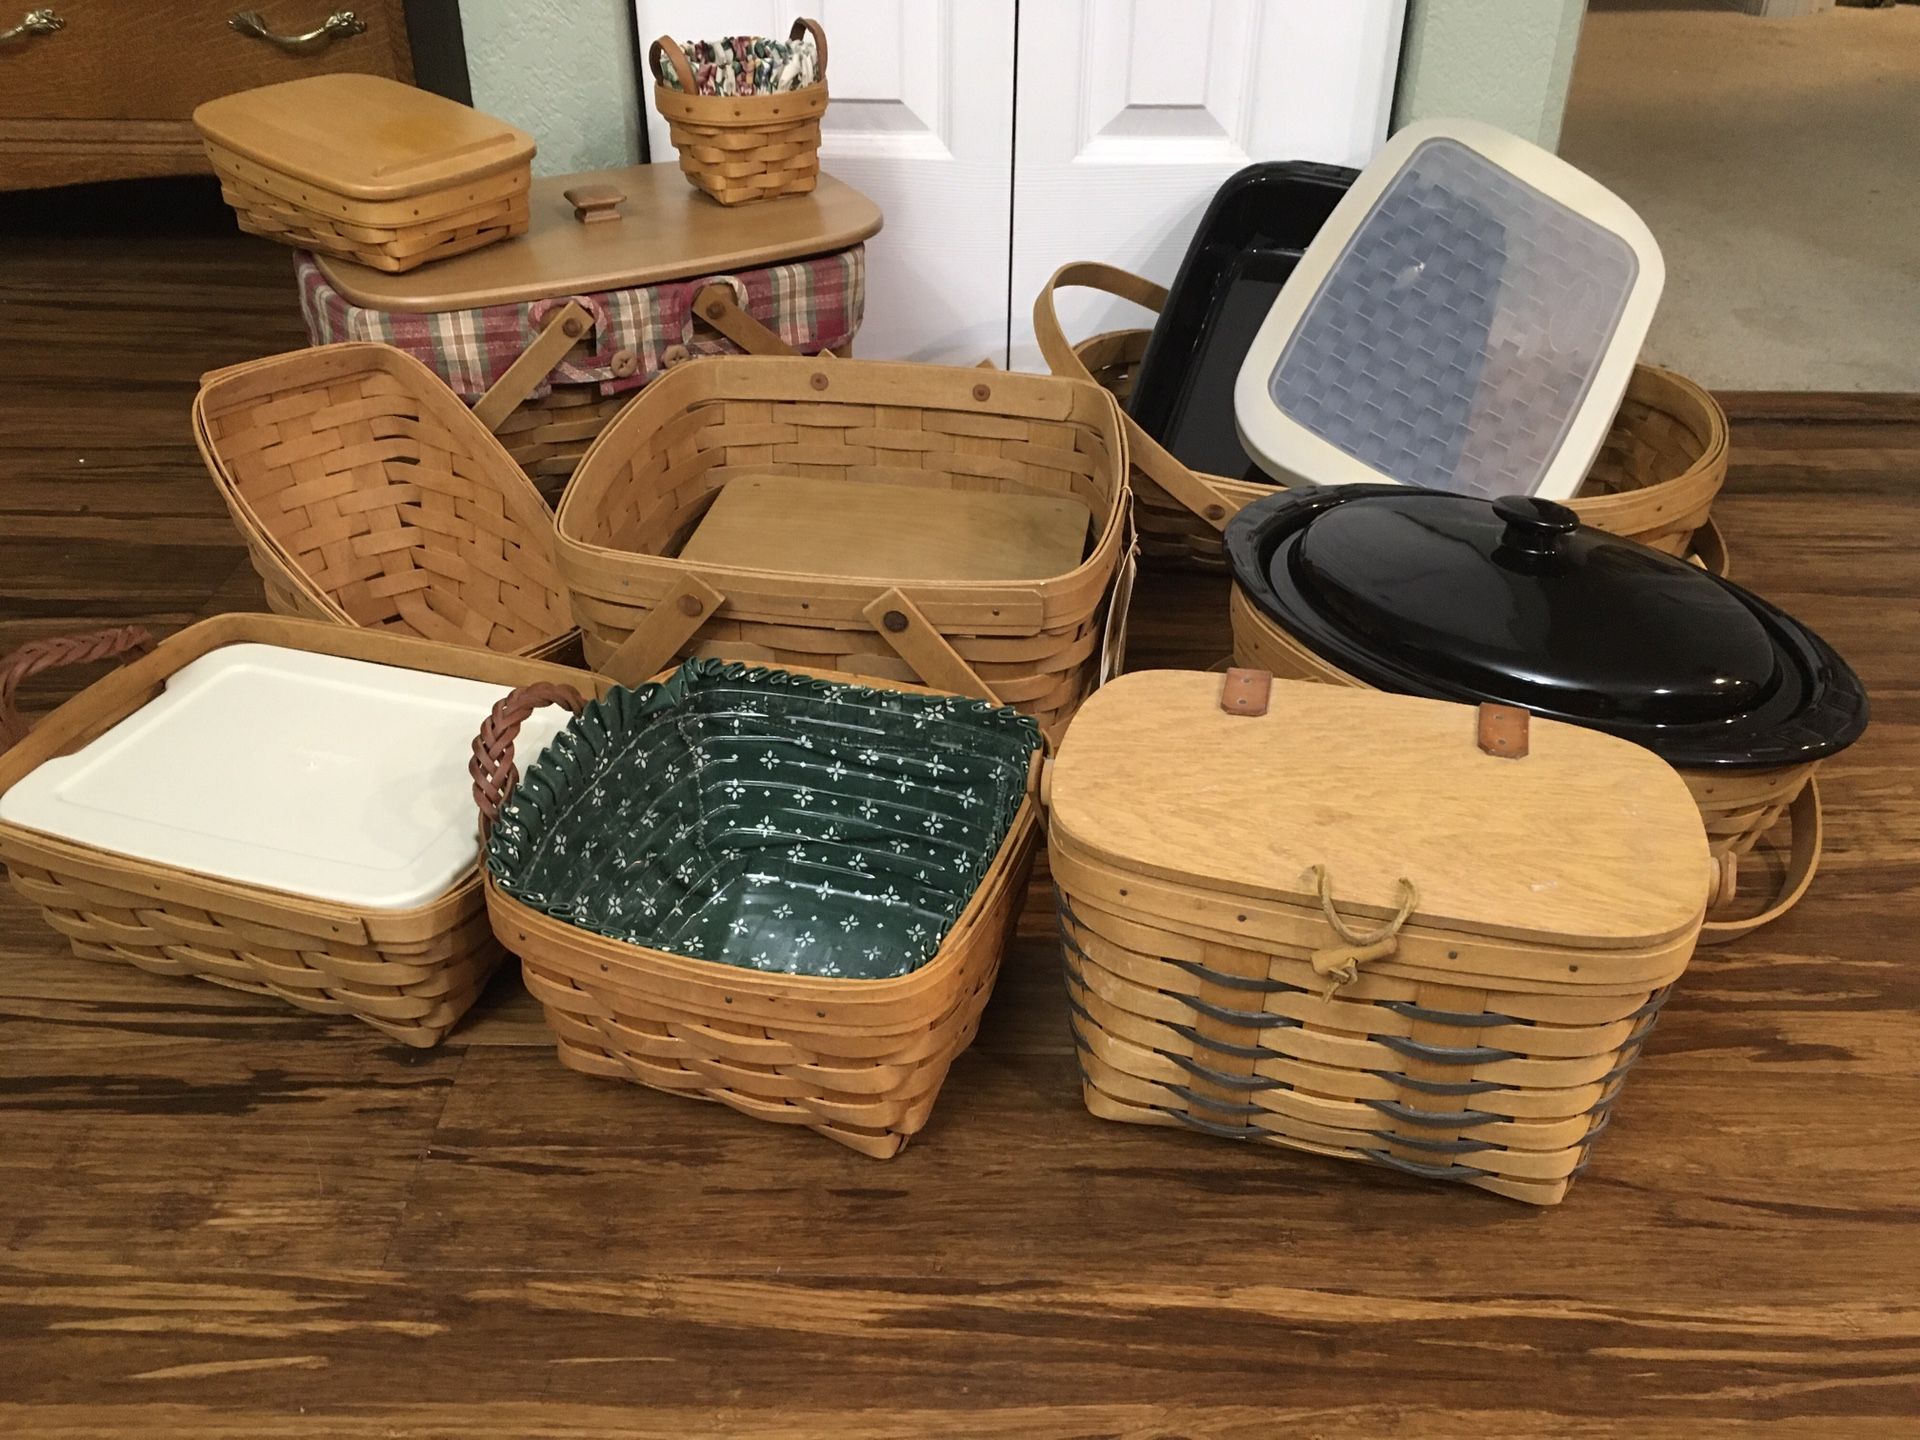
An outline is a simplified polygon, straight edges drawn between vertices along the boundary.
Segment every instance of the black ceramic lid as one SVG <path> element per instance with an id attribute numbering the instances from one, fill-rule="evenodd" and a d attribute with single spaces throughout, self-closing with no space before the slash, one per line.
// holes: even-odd
<path id="1" fill-rule="evenodd" d="M 1816 634 L 1749 592 L 1685 562 L 1581 524 L 1568 507 L 1527 496 L 1492 500 L 1394 485 L 1295 488 L 1255 502 L 1236 517 L 1225 536 L 1237 583 L 1265 614 L 1323 659 L 1376 687 L 1461 701 L 1496 700 L 1635 740 L 1679 766 L 1768 766 L 1821 758 L 1851 744 L 1865 727 L 1868 706 L 1858 677 Z"/>

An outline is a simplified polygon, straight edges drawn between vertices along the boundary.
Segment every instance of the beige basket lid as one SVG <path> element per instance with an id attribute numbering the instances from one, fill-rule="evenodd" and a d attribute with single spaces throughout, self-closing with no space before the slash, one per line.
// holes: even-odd
<path id="1" fill-rule="evenodd" d="M 1698 810 L 1682 778 L 1649 751 L 1598 732 L 1534 718 L 1524 759 L 1497 758 L 1478 748 L 1474 707 L 1303 682 L 1274 681 L 1264 716 L 1232 716 L 1221 710 L 1222 676 L 1202 672 L 1149 671 L 1124 675 L 1094 694 L 1079 711 L 1052 766 L 1051 826 L 1073 848 L 1125 874 L 1167 880 L 1201 892 L 1320 911 L 1311 867 L 1326 867 L 1338 911 L 1364 925 L 1394 916 L 1403 876 L 1419 888 L 1410 926 L 1587 950 L 1644 950 L 1689 933 L 1704 913 L 1709 877 L 1708 848 Z M 1606 964 L 1590 964 L 1562 978 L 1575 985 L 1609 981 Z"/>
<path id="2" fill-rule="evenodd" d="M 880 231 L 882 214 L 870 199 L 824 173 L 813 191 L 737 207 L 720 206 L 686 183 L 677 166 L 645 165 L 535 179 L 529 194 L 530 226 L 525 235 L 405 273 L 385 273 L 325 254 L 315 257 L 328 282 L 354 305 L 391 312 L 459 310 L 636 287 L 756 267 L 847 248 Z M 609 189 L 620 193 L 616 219 L 583 224 L 567 194 Z"/>
<path id="3" fill-rule="evenodd" d="M 376 75 L 340 73 L 315 75 L 223 96 L 199 105 L 192 118 L 204 139 L 257 163 L 356 200 L 398 200 L 529 163 L 536 147 L 531 135 L 443 96 Z"/>

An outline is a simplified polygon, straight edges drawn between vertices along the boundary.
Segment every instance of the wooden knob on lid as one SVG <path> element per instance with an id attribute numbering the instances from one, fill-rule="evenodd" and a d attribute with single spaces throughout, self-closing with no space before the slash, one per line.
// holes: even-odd
<path id="1" fill-rule="evenodd" d="M 626 198 L 620 189 L 607 185 L 589 185 L 571 188 L 563 192 L 566 200 L 573 206 L 576 220 L 585 225 L 618 220 L 620 216 L 619 208 Z"/>

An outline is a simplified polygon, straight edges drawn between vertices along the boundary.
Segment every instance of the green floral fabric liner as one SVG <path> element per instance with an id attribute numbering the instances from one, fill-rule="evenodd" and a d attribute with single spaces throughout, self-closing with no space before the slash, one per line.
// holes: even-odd
<path id="1" fill-rule="evenodd" d="M 879 978 L 907 974 L 930 959 L 986 874 L 1025 796 L 1039 733 L 1031 718 L 975 700 L 874 689 L 712 659 L 695 659 L 662 683 L 612 691 L 573 719 L 525 774 L 490 832 L 486 861 L 497 884 L 528 906 L 597 934 L 659 950 L 755 969 L 826 977 Z"/>

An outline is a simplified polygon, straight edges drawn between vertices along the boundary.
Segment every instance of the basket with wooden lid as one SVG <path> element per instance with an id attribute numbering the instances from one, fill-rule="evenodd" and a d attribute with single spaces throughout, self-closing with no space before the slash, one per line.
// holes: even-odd
<path id="1" fill-rule="evenodd" d="M 1154 670 L 1123 675 L 1087 701 L 1048 770 L 1049 850 L 1084 1098 L 1094 1115 L 1360 1160 L 1545 1205 L 1561 1200 L 1612 1117 L 1625 1076 L 1694 947 L 1712 875 L 1705 834 L 1684 783 L 1659 758 L 1623 740 L 1518 713 L 1292 682 L 1238 669 L 1222 675 Z"/>
<path id="2" fill-rule="evenodd" d="M 19 891 L 80 956 L 277 998 L 306 1013 L 352 1017 L 411 1047 L 437 1045 L 473 1002 L 505 954 L 488 927 L 478 876 L 465 752 L 475 726 L 515 687 L 542 683 L 597 694 L 597 676 L 529 659 L 312 620 L 236 614 L 203 621 L 153 646 L 137 627 L 31 642 L 0 663 L 0 856 Z M 29 728 L 12 709 L 13 688 L 26 675 L 118 655 L 129 661 Z M 543 716 L 522 744 L 533 755 L 559 726 Z"/>
<path id="3" fill-rule="evenodd" d="M 1047 377 L 919 365 L 772 358 L 697 360 L 670 370 L 608 426 L 583 461 L 556 514 L 559 563 L 592 664 L 628 682 L 689 656 L 708 656 L 921 683 L 1020 709 L 1056 735 L 1081 700 L 1115 664 L 1132 577 L 1125 446 L 1114 401 L 1096 386 Z"/>
<path id="4" fill-rule="evenodd" d="M 759 37 L 728 37 L 717 41 L 683 43 L 662 35 L 649 48 L 648 67 L 655 78 L 655 106 L 667 123 L 683 174 L 697 189 L 725 206 L 811 191 L 818 177 L 821 118 L 828 104 L 826 35 L 816 20 L 795 19 L 787 43 Z"/>
<path id="5" fill-rule="evenodd" d="M 194 435 L 211 476 L 244 539 L 272 610 L 516 654 L 553 656 L 572 645 L 573 627 L 552 555 L 552 521 L 546 503 L 477 417 L 415 358 L 383 344 L 341 344 L 270 357 L 206 375 L 193 407 Z"/>
<path id="6" fill-rule="evenodd" d="M 526 230 L 534 140 L 519 129 L 441 96 L 383 77 L 352 73 L 315 75 L 227 95 L 200 104 L 192 117 L 241 229 L 298 247 L 333 254 L 382 271 L 400 272 L 489 245 Z"/>
<path id="7" fill-rule="evenodd" d="M 1392 485 L 1300 486 L 1242 510 L 1226 534 L 1234 576 L 1232 615 L 1235 662 L 1290 677 L 1470 702 L 1493 701 L 1606 732 L 1645 746 L 1680 771 L 1702 812 L 1720 876 L 1701 943 L 1734 939 L 1784 914 L 1804 895 L 1815 874 L 1823 834 L 1816 768 L 1862 735 L 1869 715 L 1865 688 L 1847 663 L 1809 627 L 1728 580 L 1581 523 L 1570 508 L 1528 496 L 1494 501 Z M 1764 900 L 1737 895 L 1741 864 L 1782 821 L 1792 826 L 1780 872 Z"/>
<path id="8" fill-rule="evenodd" d="M 568 1067 L 725 1105 L 758 1119 L 809 1128 L 874 1158 L 892 1157 L 924 1126 L 952 1061 L 972 1040 L 1024 896 L 1037 845 L 1038 731 L 1030 719 L 985 703 L 900 685 L 867 685 L 699 659 L 636 689 L 615 689 L 593 704 L 548 685 L 517 693 L 497 709 L 474 744 L 474 791 L 486 828 L 486 896 L 496 935 L 518 955 Z M 523 777 L 513 766 L 518 728 L 550 703 L 580 711 Z"/>
<path id="9" fill-rule="evenodd" d="M 314 345 L 372 340 L 397 346 L 427 366 L 473 408 L 545 494 L 555 496 L 601 429 L 642 387 L 685 358 L 708 354 L 847 354 L 865 312 L 865 241 L 881 228 L 881 213 L 866 197 L 828 175 L 813 190 L 742 211 L 710 205 L 663 166 L 633 166 L 537 179 L 530 188 L 528 233 L 511 242 L 405 274 L 386 274 L 325 253 L 297 258 L 301 309 Z"/>

